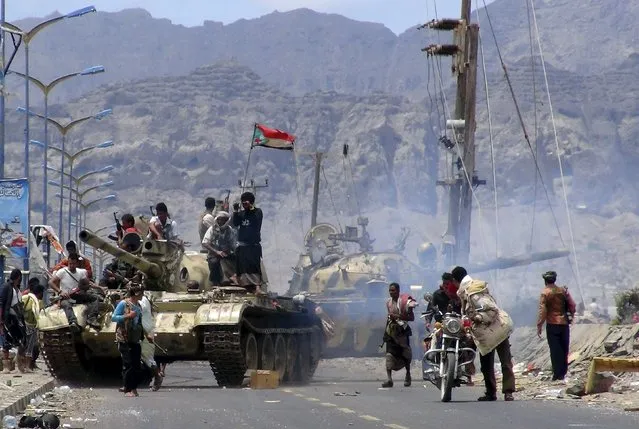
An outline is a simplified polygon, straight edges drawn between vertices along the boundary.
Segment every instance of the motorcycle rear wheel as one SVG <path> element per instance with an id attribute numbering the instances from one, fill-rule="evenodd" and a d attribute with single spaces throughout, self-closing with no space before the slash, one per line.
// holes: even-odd
<path id="1" fill-rule="evenodd" d="M 445 377 L 441 381 L 441 402 L 450 402 L 452 395 L 452 391 L 455 381 L 455 369 L 457 365 L 457 357 L 455 352 L 448 352 L 446 356 L 446 373 Z"/>

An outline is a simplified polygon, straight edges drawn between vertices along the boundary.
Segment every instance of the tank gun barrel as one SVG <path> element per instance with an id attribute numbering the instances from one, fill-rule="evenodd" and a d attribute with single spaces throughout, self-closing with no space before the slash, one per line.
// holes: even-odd
<path id="1" fill-rule="evenodd" d="M 531 253 L 508 258 L 499 258 L 488 262 L 471 265 L 468 272 L 483 272 L 498 269 L 505 269 L 518 266 L 527 265 L 536 262 L 564 257 L 570 254 L 570 250 L 560 249 L 559 250 L 555 250 Z"/>
<path id="2" fill-rule="evenodd" d="M 118 259 L 123 261 L 133 266 L 145 274 L 151 279 L 158 279 L 162 274 L 162 270 L 160 266 L 156 264 L 134 255 L 111 244 L 94 234 L 93 234 L 86 230 L 82 230 L 79 235 L 80 240 L 92 247 L 103 251 L 112 255 Z"/>

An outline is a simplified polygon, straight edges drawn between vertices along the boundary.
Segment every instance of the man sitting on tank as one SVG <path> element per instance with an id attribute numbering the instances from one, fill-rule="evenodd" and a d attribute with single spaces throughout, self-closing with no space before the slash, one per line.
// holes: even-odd
<path id="1" fill-rule="evenodd" d="M 66 249 L 69 255 L 73 253 L 78 255 L 78 267 L 87 271 L 88 278 L 93 279 L 93 273 L 91 265 L 89 260 L 78 252 L 76 242 L 72 240 L 66 243 Z M 67 267 L 69 263 L 69 257 L 62 259 L 58 264 L 51 269 L 52 274 L 64 267 Z"/>
<path id="2" fill-rule="evenodd" d="M 234 257 L 233 252 L 235 246 L 233 230 L 228 223 L 230 217 L 228 213 L 220 210 L 216 215 L 214 225 L 208 228 L 203 238 L 202 243 L 203 247 L 208 250 L 208 255 L 207 259 L 209 268 L 209 280 L 213 286 L 232 284 L 231 279 L 235 273 Z"/>
<path id="3" fill-rule="evenodd" d="M 232 224 L 237 228 L 236 271 L 240 285 L 244 286 L 248 291 L 259 293 L 261 292 L 262 279 L 261 264 L 262 255 L 261 238 L 261 230 L 263 214 L 260 208 L 255 207 L 255 197 L 253 193 L 249 192 L 244 192 L 241 196 L 242 211 L 240 211 L 238 203 L 234 203 L 233 207 L 234 211 L 232 219 Z"/>
<path id="4" fill-rule="evenodd" d="M 78 262 L 79 256 L 75 253 L 71 253 L 68 258 L 68 266 L 60 269 L 55 272 L 49 282 L 50 288 L 59 295 L 60 299 L 58 303 L 59 307 L 63 309 L 68 320 L 70 327 L 76 331 L 80 331 L 81 329 L 77 322 L 77 318 L 74 313 L 72 305 L 75 303 L 83 303 L 88 305 L 87 323 L 98 330 L 97 316 L 99 312 L 99 304 L 97 296 L 88 292 L 91 287 L 101 289 L 90 281 L 86 270 L 78 267 Z"/>
<path id="5" fill-rule="evenodd" d="M 177 231 L 177 223 L 170 218 L 166 204 L 160 201 L 155 208 L 157 214 L 150 219 L 149 224 L 149 233 L 148 238 L 159 240 L 177 240 L 178 236 Z"/>
<path id="6" fill-rule="evenodd" d="M 110 263 L 106 265 L 103 271 L 100 285 L 109 289 L 119 289 L 125 287 L 126 283 L 136 275 L 137 269 L 128 263 L 115 257 Z M 121 239 L 118 244 L 118 247 L 125 251 L 130 252 L 135 249 L 130 248 L 137 245 L 139 247 L 139 243 L 134 235 L 131 240 L 125 239 Z M 140 232 L 133 226 L 125 226 L 125 219 L 127 215 L 122 216 L 122 222 L 125 233 L 125 235 L 132 232 Z M 134 220 L 132 215 L 128 215 Z"/>

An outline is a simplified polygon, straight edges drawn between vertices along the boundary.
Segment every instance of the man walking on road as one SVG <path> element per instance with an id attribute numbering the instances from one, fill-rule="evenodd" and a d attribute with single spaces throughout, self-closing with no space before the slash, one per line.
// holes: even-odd
<path id="1" fill-rule="evenodd" d="M 386 364 L 387 380 L 382 385 L 383 388 L 393 387 L 392 372 L 405 368 L 406 372 L 404 384 L 407 387 L 411 385 L 411 376 L 410 369 L 412 358 L 412 351 L 410 345 L 410 337 L 412 333 L 410 326 L 408 322 L 414 321 L 414 308 L 418 303 L 408 294 L 400 294 L 400 287 L 398 283 L 391 283 L 389 286 L 389 298 L 386 303 L 387 310 L 388 314 L 386 328 L 384 334 L 384 341 L 386 344 Z"/>
<path id="2" fill-rule="evenodd" d="M 142 311 L 139 302 L 143 295 L 143 289 L 138 286 L 133 286 L 128 290 L 127 298 L 119 302 L 112 316 L 112 321 L 116 323 L 116 339 L 121 356 L 123 368 L 122 374 L 123 374 L 124 387 L 123 392 L 127 397 L 139 396 L 137 389 L 140 381 L 141 365 L 141 341 L 145 336 L 149 342 L 153 343 L 153 337 L 147 333 L 145 335 L 144 328 L 142 324 Z"/>
<path id="3" fill-rule="evenodd" d="M 541 275 L 545 283 L 545 287 L 541 294 L 539 304 L 537 324 L 537 335 L 541 338 L 542 329 L 545 322 L 547 339 L 550 350 L 550 354 L 553 371 L 553 376 L 552 381 L 564 380 L 568 370 L 568 359 L 570 340 L 570 315 L 574 315 L 576 309 L 576 305 L 567 288 L 563 288 L 556 285 L 557 273 L 553 271 L 549 271 Z"/>
<path id="4" fill-rule="evenodd" d="M 484 378 L 486 391 L 484 396 L 477 399 L 481 401 L 497 401 L 497 387 L 494 369 L 494 356 L 496 351 L 500 359 L 503 377 L 502 384 L 502 391 L 505 401 L 514 401 L 515 381 L 509 339 L 513 329 L 513 324 L 511 318 L 505 311 L 498 307 L 495 300 L 489 292 L 486 282 L 472 279 L 467 273 L 466 269 L 458 266 L 452 270 L 453 281 L 459 286 L 458 295 L 462 302 L 462 312 L 472 320 L 471 334 L 480 354 L 480 365 Z"/>

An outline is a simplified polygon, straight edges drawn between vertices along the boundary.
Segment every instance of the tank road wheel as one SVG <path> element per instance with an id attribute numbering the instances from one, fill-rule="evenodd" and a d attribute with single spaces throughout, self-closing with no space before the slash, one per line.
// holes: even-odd
<path id="1" fill-rule="evenodd" d="M 287 335 L 286 354 L 286 370 L 285 381 L 290 382 L 295 381 L 295 374 L 298 358 L 298 344 L 297 339 L 295 335 Z"/>
<path id="2" fill-rule="evenodd" d="M 321 338 L 321 334 L 317 330 L 313 330 L 309 335 L 310 347 L 310 360 L 308 378 L 312 378 L 319 364 L 321 357 L 322 349 Z"/>
<path id="3" fill-rule="evenodd" d="M 275 349 L 272 335 L 267 334 L 260 337 L 260 345 L 259 349 L 260 353 L 260 362 L 259 369 L 266 370 L 271 370 L 274 368 L 275 356 Z"/>
<path id="4" fill-rule="evenodd" d="M 257 340 L 253 333 L 249 333 L 245 341 L 244 354 L 245 355 L 246 365 L 248 370 L 254 370 L 258 369 L 259 360 Z"/>
<path id="5" fill-rule="evenodd" d="M 286 342 L 284 338 L 281 334 L 277 334 L 275 338 L 274 355 L 274 368 L 278 373 L 279 381 L 282 382 L 286 371 L 287 357 Z"/>
<path id="6" fill-rule="evenodd" d="M 296 383 L 305 384 L 308 382 L 311 371 L 311 351 L 310 342 L 308 336 L 303 334 L 298 336 L 299 354 L 298 356 L 297 369 L 294 380 Z"/>

